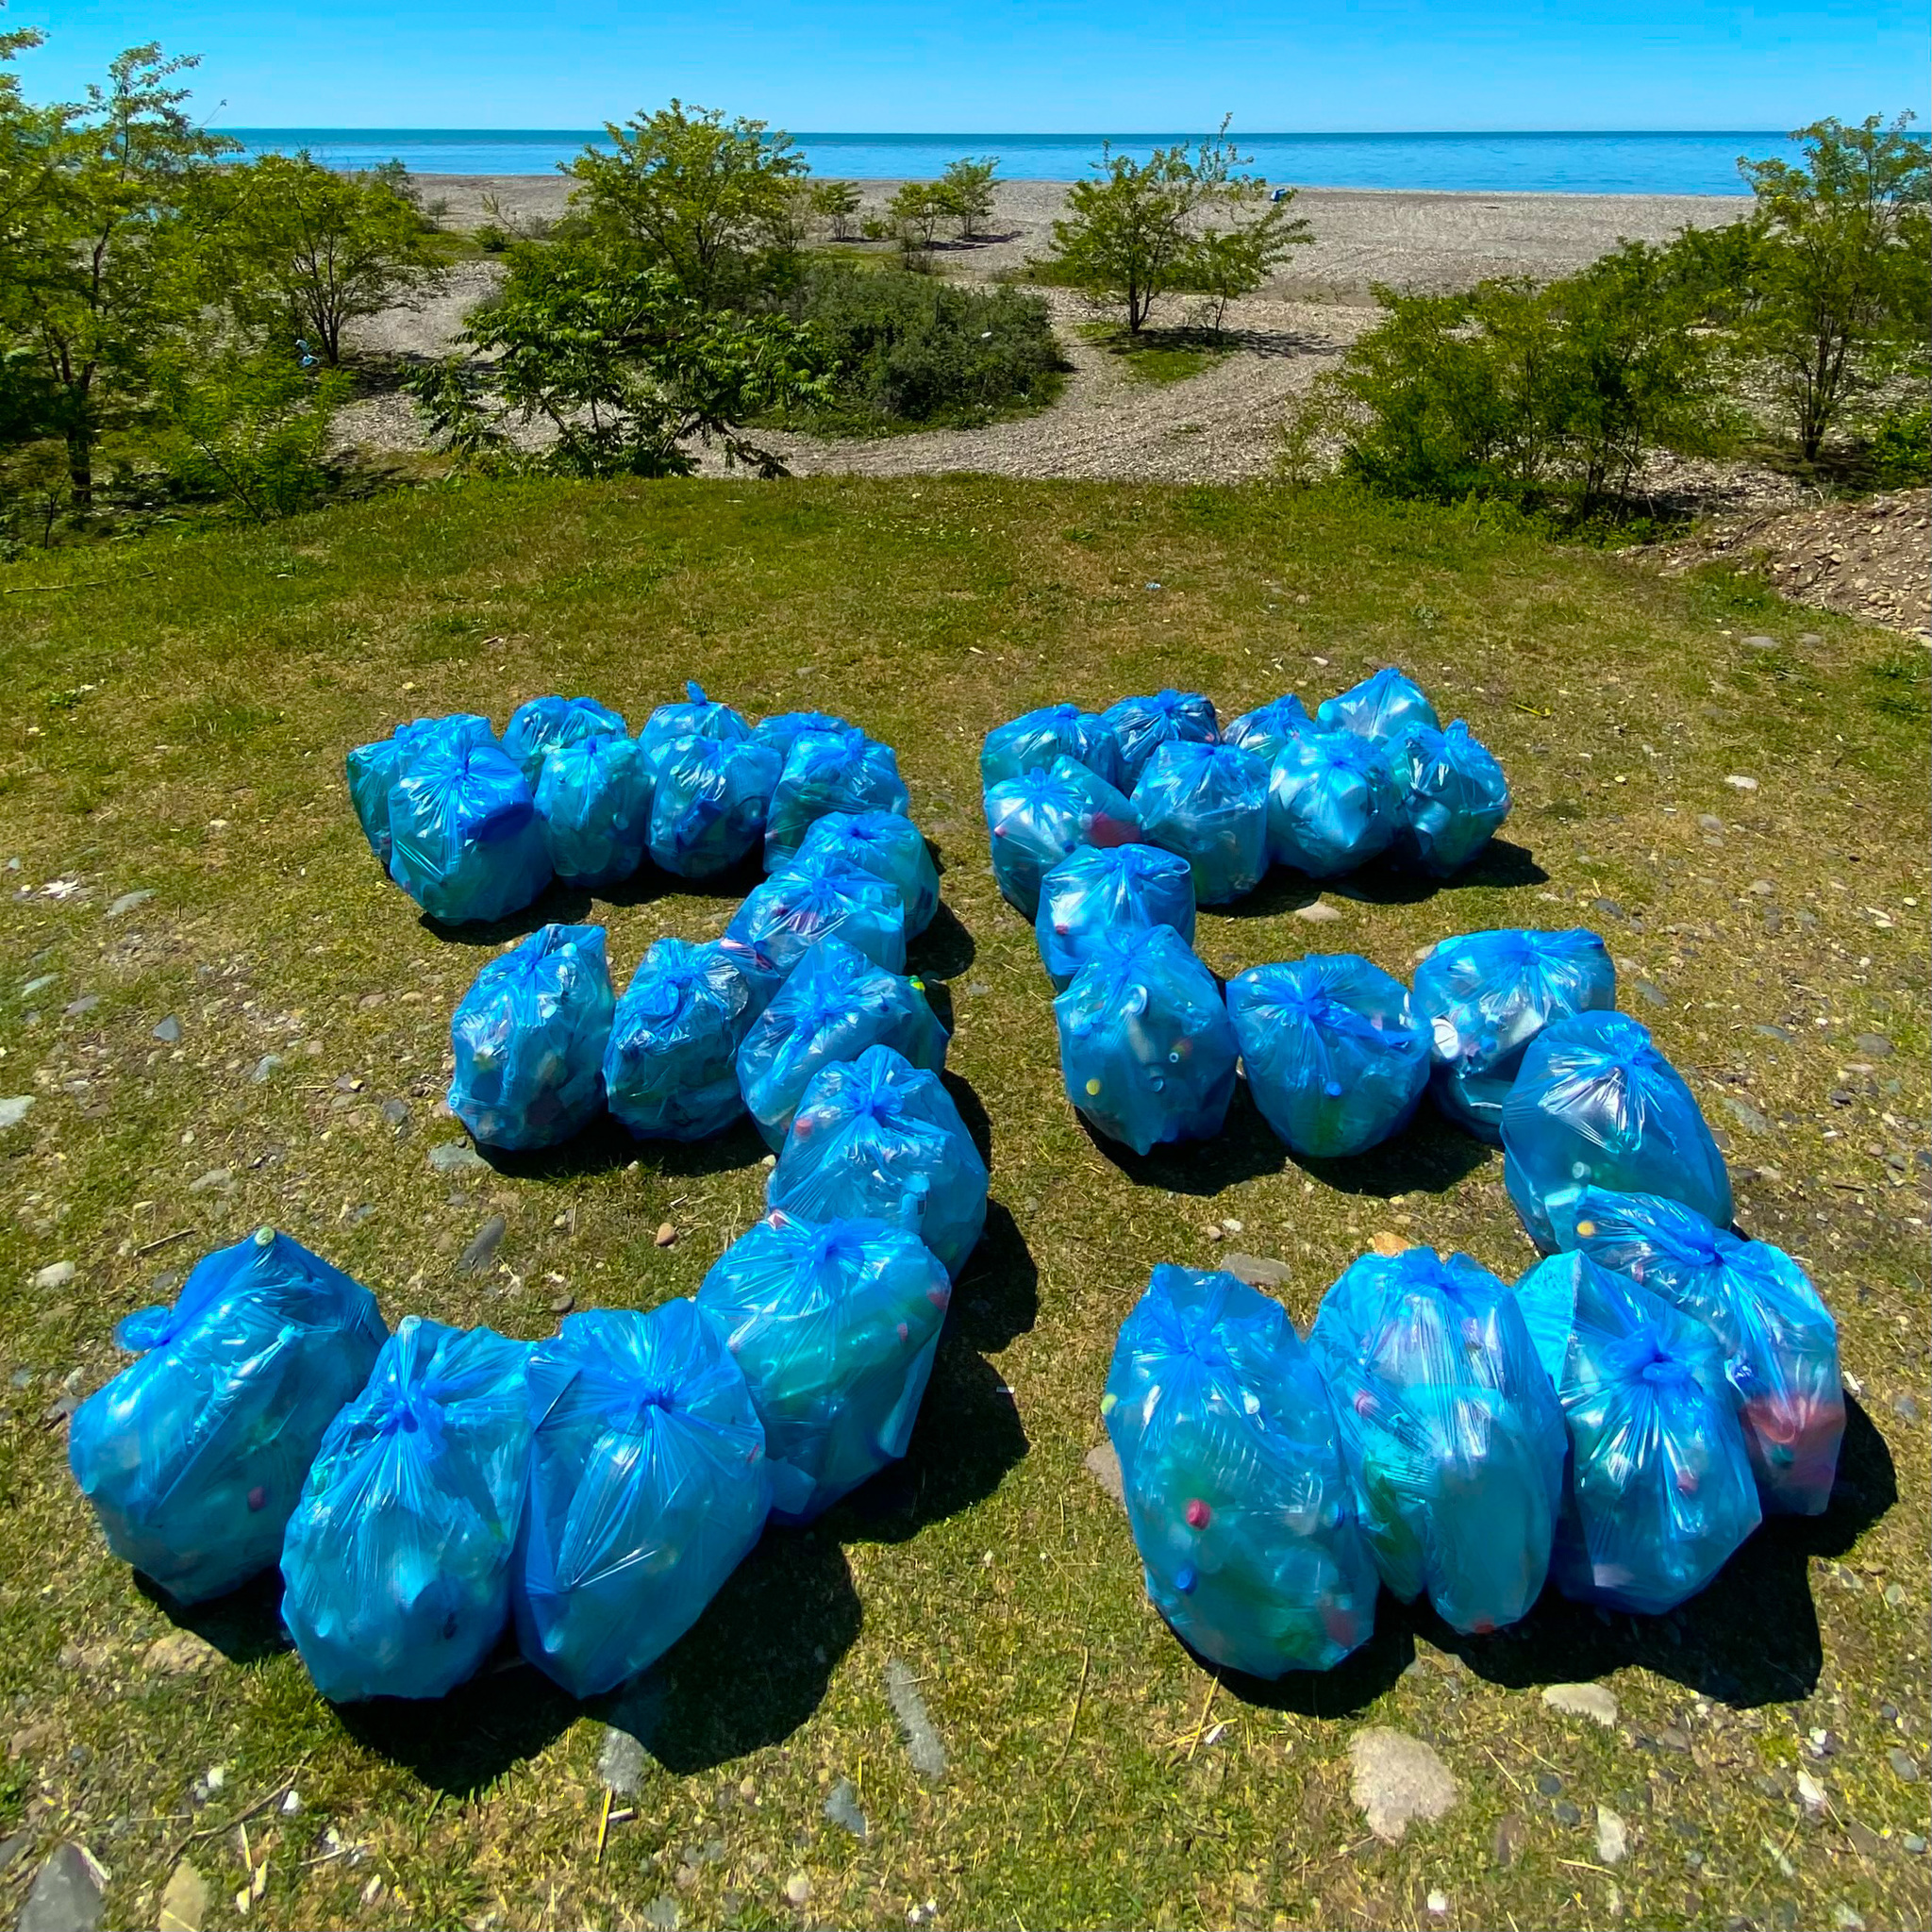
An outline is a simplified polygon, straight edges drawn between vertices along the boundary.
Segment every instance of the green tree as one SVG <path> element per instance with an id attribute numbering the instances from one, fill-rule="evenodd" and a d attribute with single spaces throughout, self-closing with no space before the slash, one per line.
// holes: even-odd
<path id="1" fill-rule="evenodd" d="M 861 197 L 856 183 L 846 180 L 820 180 L 809 183 L 809 205 L 812 214 L 827 224 L 832 240 L 841 242 L 851 239 L 853 219 L 861 206 Z"/>
<path id="2" fill-rule="evenodd" d="M 907 246 L 929 250 L 933 246 L 940 225 L 955 213 L 939 183 L 914 180 L 902 183 L 887 205 L 887 216 Z"/>
<path id="3" fill-rule="evenodd" d="M 977 240 L 995 207 L 994 176 L 998 166 L 998 157 L 964 158 L 948 164 L 935 187 L 942 213 L 958 221 L 961 240 Z"/>
<path id="4" fill-rule="evenodd" d="M 765 122 L 740 118 L 727 123 L 720 111 L 688 108 L 675 98 L 667 108 L 620 125 L 606 124 L 614 152 L 587 148 L 563 169 L 579 183 L 572 201 L 584 209 L 598 239 L 634 253 L 643 265 L 667 273 L 691 299 L 709 308 L 736 300 L 773 275 L 772 255 L 786 255 L 795 215 L 793 184 L 807 167 L 784 133 L 771 133 Z"/>

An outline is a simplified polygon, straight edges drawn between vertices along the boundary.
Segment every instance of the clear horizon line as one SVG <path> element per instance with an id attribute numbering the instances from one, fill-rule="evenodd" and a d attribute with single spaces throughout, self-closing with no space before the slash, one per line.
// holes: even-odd
<path id="1" fill-rule="evenodd" d="M 1398 129 L 1271 129 L 1229 130 L 1234 140 L 1465 139 L 1539 139 L 1589 137 L 1791 137 L 1789 128 L 1759 127 L 1654 127 Z M 959 139 L 1089 141 L 1165 138 L 1190 132 L 1182 129 L 1003 130 L 978 129 L 827 129 L 773 128 L 796 139 L 937 141 Z M 299 133 L 413 135 L 441 137 L 571 136 L 602 132 L 610 123 L 572 126 L 434 126 L 395 124 L 234 124 L 226 131 L 232 134 L 285 134 Z"/>

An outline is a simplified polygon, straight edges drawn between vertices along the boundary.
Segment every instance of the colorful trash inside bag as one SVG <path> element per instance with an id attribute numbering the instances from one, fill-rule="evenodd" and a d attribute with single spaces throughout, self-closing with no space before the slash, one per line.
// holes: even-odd
<path id="1" fill-rule="evenodd" d="M 1064 991 L 1108 935 L 1124 938 L 1165 924 L 1191 946 L 1195 929 L 1195 901 L 1192 871 L 1185 858 L 1152 845 L 1132 843 L 1108 848 L 1080 846 L 1061 859 L 1042 877 L 1035 934 L 1042 962 L 1057 991 Z"/>
<path id="2" fill-rule="evenodd" d="M 1028 772 L 1048 770 L 1063 756 L 1088 768 L 1108 784 L 1121 790 L 1123 777 L 1118 742 L 1106 719 L 1065 703 L 1032 710 L 997 726 L 986 735 L 980 758 L 981 791 Z"/>
<path id="3" fill-rule="evenodd" d="M 736 1054 L 761 1003 L 757 987 L 717 942 L 699 945 L 668 936 L 653 942 L 615 1008 L 602 1067 L 608 1108 L 636 1138 L 695 1141 L 722 1132 L 745 1112 L 736 1072 Z"/>
<path id="4" fill-rule="evenodd" d="M 1158 746 L 1150 756 L 1133 793 L 1132 806 L 1146 841 L 1187 858 L 1192 870 L 1197 904 L 1226 904 L 1251 892 L 1268 870 L 1270 768 L 1259 758 L 1236 746 L 1176 741 Z"/>
<path id="5" fill-rule="evenodd" d="M 937 871 L 923 834 L 912 821 L 897 813 L 876 811 L 860 813 L 830 812 L 813 822 L 798 850 L 794 865 L 805 869 L 846 863 L 896 887 L 905 905 L 905 935 L 909 941 L 926 929 L 938 909 L 940 891 Z"/>
<path id="6" fill-rule="evenodd" d="M 275 1563 L 311 1461 L 334 1415 L 363 1387 L 388 1332 L 370 1291 L 287 1236 L 265 1226 L 236 1245 L 208 1254 L 192 1271 L 174 1307 L 153 1307 L 126 1316 L 113 1331 L 116 1344 L 142 1357 L 81 1404 L 69 1425 L 69 1464 L 114 1554 L 185 1603 L 222 1595 Z"/>
<path id="7" fill-rule="evenodd" d="M 1272 1680 L 1290 1671 L 1329 1669 L 1367 1639 L 1373 1628 L 1378 1577 L 1357 1523 L 1327 1392 L 1280 1305 L 1229 1274 L 1159 1265 L 1119 1334 L 1101 1409 L 1121 1466 L 1124 1497 L 1149 1598 L 1180 1638 L 1209 1662 Z"/>
<path id="8" fill-rule="evenodd" d="M 753 741 L 777 751 L 782 762 L 798 737 L 809 733 L 841 735 L 858 728 L 848 720 L 836 715 L 813 711 L 796 711 L 770 715 L 759 722 L 752 730 Z"/>
<path id="9" fill-rule="evenodd" d="M 490 720 L 475 714 L 456 714 L 437 719 L 419 719 L 400 727 L 389 738 L 354 747 L 346 754 L 345 768 L 352 805 L 370 846 L 387 872 L 391 851 L 389 795 L 405 758 L 431 744 L 442 742 L 457 748 L 494 741 Z"/>
<path id="10" fill-rule="evenodd" d="M 837 733 L 807 732 L 796 738 L 787 753 L 767 819 L 763 862 L 768 872 L 779 870 L 800 847 L 808 828 L 818 819 L 831 812 L 861 813 L 880 810 L 908 815 L 910 796 L 899 773 L 894 752 L 854 727 Z"/>
<path id="11" fill-rule="evenodd" d="M 1252 967 L 1228 983 L 1226 1002 L 1252 1095 L 1272 1128 L 1294 1153 L 1305 1158 L 1332 1158 L 1360 1154 L 1402 1128 L 1416 1110 L 1429 1074 L 1428 1029 L 1412 1014 L 1407 990 L 1372 962 L 1354 955 L 1309 955 L 1299 961 Z"/>
<path id="12" fill-rule="evenodd" d="M 1511 797 L 1501 765 L 1458 719 L 1441 732 L 1411 725 L 1388 746 L 1391 771 L 1399 795 L 1397 849 L 1434 874 L 1446 877 L 1472 862 L 1507 817 Z"/>
<path id="13" fill-rule="evenodd" d="M 1733 1392 L 1725 1380 L 1721 1345 L 1703 1324 L 1580 1254 L 1564 1254 L 1539 1262 L 1516 1285 L 1516 1300 L 1564 1414 L 1572 1458 L 1553 1549 L 1551 1574 L 1565 1596 L 1639 1614 L 1663 1615 L 1706 1587 L 1760 1522 L 1760 1509 Z"/>
<path id="14" fill-rule="evenodd" d="M 1370 861 L 1388 848 L 1398 830 L 1400 801 L 1385 753 L 1372 741 L 1344 731 L 1321 731 L 1293 737 L 1278 753 L 1270 772 L 1268 817 L 1269 850 L 1273 861 L 1320 878 L 1342 875 Z"/>
<path id="15" fill-rule="evenodd" d="M 1319 728 L 1298 696 L 1290 692 L 1239 716 L 1222 731 L 1222 741 L 1249 752 L 1270 764 L 1290 741 Z"/>
<path id="16" fill-rule="evenodd" d="M 1377 742 L 1390 741 L 1412 724 L 1440 729 L 1440 720 L 1425 693 L 1397 669 L 1386 666 L 1343 692 L 1320 703 L 1316 714 L 1317 723 L 1325 729 L 1343 730 Z"/>
<path id="17" fill-rule="evenodd" d="M 390 791 L 391 876 L 433 918 L 451 924 L 499 920 L 529 905 L 550 881 L 551 866 L 544 830 L 527 785 L 513 760 L 491 741 L 457 745 L 439 741 L 400 757 L 397 777 Z"/>
<path id="18" fill-rule="evenodd" d="M 650 755 L 651 805 L 648 851 L 658 866 L 680 877 L 709 877 L 737 864 L 761 846 L 769 806 L 783 762 L 774 748 L 747 740 L 688 736 L 661 741 Z"/>
<path id="19" fill-rule="evenodd" d="M 1846 1418 L 1835 1321 L 1806 1273 L 1782 1249 L 1724 1231 L 1693 1209 L 1658 1195 L 1612 1193 L 1591 1187 L 1581 1191 L 1570 1224 L 1557 1230 L 1591 1259 L 1630 1279 L 1712 1331 L 1726 1358 L 1725 1373 L 1742 1407 L 1742 1425 L 1761 1504 L 1768 1513 L 1822 1514 L 1828 1507 Z"/>
<path id="20" fill-rule="evenodd" d="M 1482 1634 L 1517 1621 L 1532 1607 L 1544 1585 L 1562 1493 L 1567 1436 L 1561 1413 L 1510 1290 L 1464 1254 L 1442 1259 L 1431 1249 L 1415 1246 L 1392 1257 L 1365 1254 L 1325 1292 L 1307 1342 L 1332 1398 L 1341 1453 L 1354 1487 L 1357 1516 L 1383 1580 L 1406 1603 L 1425 1592 L 1438 1614 L 1458 1632 Z"/>
<path id="21" fill-rule="evenodd" d="M 1491 1144 L 1501 1144 L 1501 1111 L 1529 1042 L 1551 1022 L 1583 1011 L 1615 1008 L 1615 969 L 1600 936 L 1587 930 L 1499 929 L 1446 938 L 1418 965 L 1413 975 L 1412 1008 L 1431 1030 L 1432 1091 L 1438 1106 L 1452 1121 Z"/>
<path id="22" fill-rule="evenodd" d="M 1214 706 L 1206 695 L 1166 689 L 1154 695 L 1123 698 L 1101 714 L 1117 743 L 1120 758 L 1119 788 L 1131 793 L 1154 750 L 1160 744 L 1173 741 L 1217 742 L 1220 735 Z"/>
<path id="23" fill-rule="evenodd" d="M 907 961 L 904 902 L 897 888 L 857 867 L 842 865 L 790 865 L 770 875 L 745 897 L 726 926 L 725 938 L 736 945 L 754 950 L 781 974 L 788 974 L 811 945 L 826 936 L 837 936 L 891 973 L 902 972 Z"/>
<path id="24" fill-rule="evenodd" d="M 822 1066 L 806 1090 L 767 1187 L 767 1204 L 812 1222 L 878 1219 L 916 1236 L 936 1255 L 951 1279 L 957 1279 L 984 1228 L 990 1174 L 939 1074 L 914 1067 L 895 1048 L 877 1044 L 852 1060 Z"/>
<path id="25" fill-rule="evenodd" d="M 603 926 L 545 924 L 513 950 L 486 963 L 455 1010 L 450 1028 L 456 1065 L 447 1104 L 479 1143 L 513 1151 L 547 1147 L 569 1138 L 587 1125 L 603 1106 L 602 1066 L 614 1009 Z"/>
<path id="26" fill-rule="evenodd" d="M 925 1389 L 950 1294 L 946 1272 L 915 1235 L 871 1219 L 814 1223 L 774 1208 L 739 1238 L 711 1268 L 698 1291 L 697 1305 L 717 1323 L 749 1385 L 765 1434 L 773 1488 L 773 1515 L 781 1522 L 808 1522 L 886 1465 L 904 1457 Z"/>
<path id="27" fill-rule="evenodd" d="M 537 789 L 547 754 L 553 750 L 592 739 L 624 739 L 628 737 L 628 726 L 621 715 L 589 697 L 566 698 L 551 694 L 527 701 L 513 711 L 502 738 L 502 748 L 518 766 L 533 794 Z"/>
<path id="28" fill-rule="evenodd" d="M 437 1698 L 469 1678 L 483 1664 L 508 1623 L 511 1558 L 525 1499 L 531 1435 L 525 1371 L 529 1348 L 483 1327 L 460 1331 L 411 1314 L 384 1345 L 365 1388 L 331 1423 L 311 1468 L 282 1547 L 283 1618 L 320 1692 L 334 1703 L 383 1696 Z"/>
<path id="29" fill-rule="evenodd" d="M 1505 1185 L 1531 1239 L 1545 1254 L 1564 1245 L 1558 1229 L 1574 1217 L 1575 1196 L 1587 1186 L 1621 1192 L 1661 1194 L 1688 1205 L 1723 1228 L 1732 1224 L 1733 1205 L 1728 1173 L 1697 1104 L 1682 1078 L 1652 1043 L 1647 1028 L 1621 1013 L 1591 1011 L 1553 1021 L 1529 1044 L 1501 1113 Z"/>
<path id="30" fill-rule="evenodd" d="M 878 967 L 854 945 L 834 935 L 812 945 L 746 1035 L 736 1062 L 741 1091 L 762 1137 L 774 1151 L 782 1147 L 798 1106 L 813 1075 L 828 1062 L 854 1059 L 874 1044 L 891 1045 L 914 1066 L 938 1073 L 943 1066 L 948 1036 L 926 1003 L 921 983 Z"/>
<path id="31" fill-rule="evenodd" d="M 694 682 L 686 683 L 687 701 L 657 707 L 637 737 L 646 754 L 677 738 L 697 737 L 731 742 L 743 741 L 752 736 L 752 727 L 741 713 L 724 703 L 708 700 L 701 685 Z"/>
<path id="32" fill-rule="evenodd" d="M 1109 847 L 1141 840 L 1141 828 L 1130 800 L 1087 768 L 1062 757 L 1048 772 L 1034 771 L 996 784 L 983 795 L 993 872 L 1002 895 L 1031 921 L 1037 915 L 1041 879 L 1046 872 L 1081 844 Z"/>
<path id="33" fill-rule="evenodd" d="M 580 1699 L 609 1690 L 652 1664 L 689 1629 L 758 1539 L 773 1494 L 763 1433 L 744 1377 L 713 1319 L 681 1297 L 646 1311 L 591 1309 L 564 1317 L 558 1337 L 532 1347 L 526 1372 L 533 1431 L 529 1481 L 511 1573 L 511 1607 L 519 1644 L 525 1658 Z"/>
<path id="34" fill-rule="evenodd" d="M 1063 1083 L 1069 1101 L 1100 1133 L 1145 1156 L 1158 1143 L 1211 1138 L 1220 1131 L 1234 1093 L 1237 1042 L 1218 984 L 1172 927 L 1158 925 L 1146 932 L 1107 936 L 1055 1005 Z"/>
<path id="35" fill-rule="evenodd" d="M 579 888 L 596 889 L 629 878 L 641 863 L 647 844 L 651 804 L 649 763 L 635 741 L 627 738 L 592 736 L 555 746 L 544 757 L 535 789 L 535 807 L 543 823 L 551 863 L 558 878 Z"/>

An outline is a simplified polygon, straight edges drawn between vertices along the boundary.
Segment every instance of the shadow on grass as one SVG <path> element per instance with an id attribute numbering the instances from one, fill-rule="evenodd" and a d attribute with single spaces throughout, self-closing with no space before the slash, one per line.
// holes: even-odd
<path id="1" fill-rule="evenodd" d="M 990 1201 L 984 1231 L 955 1287 L 948 1322 L 963 1341 L 973 1348 L 996 1352 L 1034 1327 L 1038 1314 L 1038 1271 L 1016 1222 L 1001 1201 Z"/>
<path id="2" fill-rule="evenodd" d="M 293 1645 L 279 1617 L 284 1587 L 279 1570 L 271 1569 L 220 1598 L 184 1605 L 146 1575 L 135 1573 L 135 1587 L 175 1626 L 194 1633 L 236 1665 L 255 1664 L 291 1649 Z"/>
<path id="3" fill-rule="evenodd" d="M 724 1131 L 697 1141 L 634 1139 L 613 1116 L 603 1112 L 573 1138 L 552 1148 L 513 1152 L 479 1144 L 476 1151 L 496 1173 L 508 1178 L 554 1182 L 614 1171 L 636 1161 L 647 1172 L 672 1177 L 697 1177 L 758 1165 L 768 1150 L 748 1116 L 742 1116 Z"/>
<path id="4" fill-rule="evenodd" d="M 1328 1671 L 1291 1671 L 1277 1680 L 1259 1678 L 1212 1663 L 1183 1643 L 1196 1662 L 1243 1704 L 1321 1719 L 1346 1717 L 1366 1708 L 1394 1686 L 1414 1657 L 1414 1636 L 1403 1619 L 1388 1614 L 1395 1607 L 1385 1591 L 1379 1596 L 1374 1629 L 1368 1641 Z"/>
<path id="5" fill-rule="evenodd" d="M 929 925 L 908 948 L 908 972 L 929 980 L 948 980 L 970 968 L 977 953 L 973 936 L 950 907 L 941 901 Z"/>
<path id="6" fill-rule="evenodd" d="M 436 939 L 451 944 L 497 949 L 532 933 L 548 924 L 600 924 L 599 906 L 632 908 L 646 906 L 670 896 L 697 895 L 715 898 L 724 906 L 734 906 L 764 879 L 759 857 L 755 851 L 739 864 L 704 879 L 689 879 L 665 872 L 647 859 L 626 879 L 591 889 L 553 879 L 531 904 L 496 921 L 451 924 L 419 911 L 418 926 Z"/>
<path id="7" fill-rule="evenodd" d="M 1419 904 L 1466 888 L 1514 889 L 1546 884 L 1549 876 L 1529 849 L 1504 839 L 1492 839 L 1474 861 L 1458 872 L 1443 879 L 1392 854 L 1384 855 L 1368 866 L 1342 878 L 1327 882 L 1326 889 L 1336 896 L 1359 903 L 1387 906 Z"/>
<path id="8" fill-rule="evenodd" d="M 1162 1144 L 1142 1157 L 1097 1131 L 1084 1114 L 1075 1115 L 1093 1146 L 1133 1184 L 1206 1198 L 1241 1182 L 1284 1172 L 1289 1164 L 1288 1151 L 1256 1108 L 1243 1082 L 1239 1082 L 1222 1131 L 1210 1140 Z"/>
<path id="9" fill-rule="evenodd" d="M 1337 1159 L 1302 1158 L 1297 1163 L 1307 1175 L 1342 1193 L 1385 1198 L 1414 1192 L 1442 1194 L 1494 1158 L 1494 1150 L 1447 1123 L 1425 1097 L 1419 1112 L 1407 1128 L 1361 1155 Z"/>

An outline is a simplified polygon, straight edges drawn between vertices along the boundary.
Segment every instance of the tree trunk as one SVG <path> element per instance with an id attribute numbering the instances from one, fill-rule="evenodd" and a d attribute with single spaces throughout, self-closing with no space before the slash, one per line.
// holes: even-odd
<path id="1" fill-rule="evenodd" d="M 93 486 L 92 463 L 93 439 L 90 429 L 83 427 L 69 432 L 67 442 L 71 492 L 75 508 L 84 512 L 91 510 Z"/>

